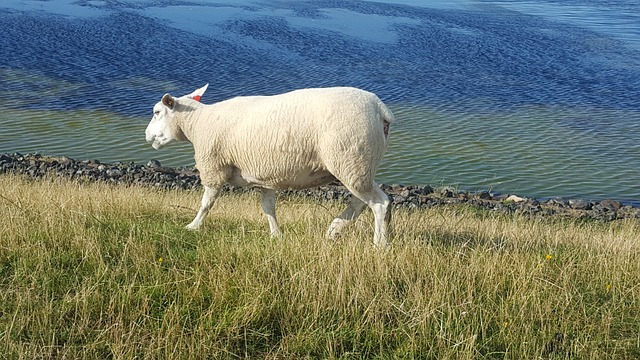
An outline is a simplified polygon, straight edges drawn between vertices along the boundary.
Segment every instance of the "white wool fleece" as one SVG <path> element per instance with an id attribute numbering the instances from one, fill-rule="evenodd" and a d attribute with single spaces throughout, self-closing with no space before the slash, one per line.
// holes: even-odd
<path id="1" fill-rule="evenodd" d="M 194 146 L 196 164 L 204 185 L 214 186 L 227 182 L 241 186 L 254 185 L 273 189 L 306 188 L 325 184 L 337 178 L 354 190 L 363 189 L 370 187 L 388 142 L 385 127 L 394 121 L 393 115 L 375 94 L 358 89 L 345 87 L 339 88 L 305 89 L 272 96 L 238 97 L 210 105 L 205 105 L 188 98 L 176 98 L 173 120 L 178 129 Z"/>

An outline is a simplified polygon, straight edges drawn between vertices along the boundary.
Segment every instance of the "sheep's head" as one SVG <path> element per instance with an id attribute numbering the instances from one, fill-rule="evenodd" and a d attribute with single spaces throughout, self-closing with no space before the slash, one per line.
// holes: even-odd
<path id="1" fill-rule="evenodd" d="M 161 101 L 154 105 L 153 112 L 153 117 L 145 130 L 146 142 L 151 143 L 153 148 L 158 149 L 176 140 L 180 140 L 181 132 L 175 125 L 173 120 L 176 103 L 182 98 L 190 98 L 194 100 L 199 101 L 209 85 L 208 84 L 185 96 L 179 98 L 175 98 L 169 94 L 165 94 L 162 98 Z"/>

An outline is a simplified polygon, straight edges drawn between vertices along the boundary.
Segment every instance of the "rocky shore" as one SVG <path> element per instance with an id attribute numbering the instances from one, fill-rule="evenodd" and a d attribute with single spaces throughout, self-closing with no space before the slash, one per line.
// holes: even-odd
<path id="1" fill-rule="evenodd" d="M 615 200 L 590 201 L 579 199 L 560 199 L 538 200 L 515 195 L 495 194 L 485 191 L 474 193 L 459 191 L 451 187 L 435 188 L 427 186 L 382 185 L 382 189 L 392 198 L 394 207 L 401 207 L 415 209 L 458 204 L 501 213 L 514 214 L 521 214 L 533 217 L 542 217 L 553 216 L 602 221 L 611 221 L 621 219 L 633 219 L 640 220 L 640 208 L 622 204 Z M 123 163 L 103 163 L 97 160 L 77 160 L 67 157 L 56 157 L 37 154 L 0 154 L 0 174 L 7 173 L 21 174 L 36 178 L 47 176 L 62 177 L 87 181 L 99 181 L 116 184 L 137 184 L 168 189 L 195 189 L 201 186 L 197 170 L 192 168 L 179 168 L 163 167 L 157 160 L 151 160 L 147 164 Z M 298 191 L 287 191 L 286 194 L 322 199 L 341 200 L 347 197 L 347 191 L 338 183 L 317 188 Z M 235 192 L 250 191 L 246 189 L 227 186 L 224 191 Z"/>

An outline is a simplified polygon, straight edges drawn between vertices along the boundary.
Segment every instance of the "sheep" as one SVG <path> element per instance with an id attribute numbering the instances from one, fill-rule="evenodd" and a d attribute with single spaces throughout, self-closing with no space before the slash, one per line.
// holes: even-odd
<path id="1" fill-rule="evenodd" d="M 174 141 L 189 141 L 193 144 L 196 167 L 199 171 L 204 192 L 198 212 L 187 228 L 192 230 L 199 229 L 225 182 L 236 186 L 261 188 L 261 207 L 266 216 L 272 237 L 281 235 L 275 212 L 276 190 L 317 187 L 338 180 L 351 192 L 348 207 L 332 221 L 326 233 L 329 238 L 336 238 L 346 225 L 354 221 L 368 204 L 374 214 L 374 246 L 388 248 L 387 231 L 391 216 L 390 200 L 373 179 L 389 142 L 389 126 L 394 120 L 393 114 L 375 94 L 352 87 L 315 88 L 296 90 L 278 95 L 237 97 L 209 105 L 198 102 L 208 84 L 188 95 L 176 97 L 166 93 L 153 108 L 153 116 L 145 132 L 147 142 L 156 150 Z"/>

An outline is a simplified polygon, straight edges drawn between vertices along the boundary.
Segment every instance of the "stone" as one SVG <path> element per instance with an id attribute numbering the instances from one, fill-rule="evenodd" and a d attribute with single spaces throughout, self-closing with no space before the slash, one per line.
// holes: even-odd
<path id="1" fill-rule="evenodd" d="M 547 201 L 546 204 L 552 206 L 564 207 L 568 205 L 568 201 L 562 199 L 556 198 L 554 198 Z"/>
<path id="2" fill-rule="evenodd" d="M 59 163 L 65 168 L 70 168 L 73 164 L 74 160 L 68 157 L 64 156 L 63 157 L 59 159 Z"/>
<path id="3" fill-rule="evenodd" d="M 457 190 L 449 185 L 435 191 L 430 185 L 418 186 L 390 185 L 380 184 L 380 188 L 389 195 L 395 208 L 427 208 L 449 204 L 465 204 L 503 214 L 515 213 L 537 218 L 544 216 L 566 216 L 601 221 L 609 221 L 619 219 L 640 219 L 640 207 L 629 205 L 623 206 L 620 202 L 608 199 L 593 203 L 585 200 L 576 200 L 551 199 L 540 202 L 532 198 L 528 199 L 523 197 L 512 195 L 493 194 L 488 191 L 473 193 Z M 117 184 L 138 184 L 166 189 L 180 188 L 185 189 L 197 189 L 201 187 L 201 182 L 196 168 L 180 168 L 162 167 L 158 161 L 149 161 L 146 165 L 124 162 L 101 164 L 97 160 L 85 161 L 77 161 L 68 157 L 53 157 L 29 154 L 6 154 L 0 154 L 0 173 L 11 173 L 39 177 L 49 174 L 85 181 L 99 181 Z M 284 191 L 283 195 L 308 197 L 318 199 L 322 198 L 340 201 L 346 200 L 348 193 L 344 187 L 337 181 L 322 187 L 297 191 Z M 225 185 L 223 192 L 246 193 L 254 190 Z"/>
<path id="4" fill-rule="evenodd" d="M 434 191 L 433 187 L 432 187 L 428 185 L 423 185 L 425 186 L 421 186 L 416 189 L 416 193 L 420 195 L 425 195 L 432 194 Z"/>
<path id="5" fill-rule="evenodd" d="M 591 202 L 581 199 L 571 199 L 568 204 L 572 209 L 581 210 L 591 210 L 592 206 Z"/>
<path id="6" fill-rule="evenodd" d="M 457 192 L 453 187 L 449 187 L 448 186 L 444 187 L 439 190 L 439 194 L 444 197 L 452 197 L 456 196 Z"/>
<path id="7" fill-rule="evenodd" d="M 608 199 L 604 199 L 606 200 L 602 200 L 599 204 L 599 208 L 600 207 L 607 210 L 614 211 L 618 211 L 622 206 L 623 205 L 619 202 L 614 200 Z"/>
<path id="8" fill-rule="evenodd" d="M 0 155 L 0 164 L 6 163 L 10 163 L 13 162 L 13 158 L 5 154 L 1 154 L 3 155 Z"/>
<path id="9" fill-rule="evenodd" d="M 507 202 L 521 203 L 526 201 L 526 198 L 523 198 L 516 195 L 510 195 L 504 200 Z"/>
<path id="10" fill-rule="evenodd" d="M 121 170 L 116 168 L 117 169 L 109 169 L 106 171 L 106 175 L 110 177 L 118 177 L 122 176 L 122 172 Z"/>
<path id="11" fill-rule="evenodd" d="M 492 196 L 490 192 L 486 191 L 482 191 L 478 193 L 477 194 L 476 196 L 480 199 L 487 200 L 492 199 Z"/>
<path id="12" fill-rule="evenodd" d="M 402 204 L 406 202 L 407 198 L 401 195 L 396 195 L 392 197 L 392 200 L 394 204 Z"/>

